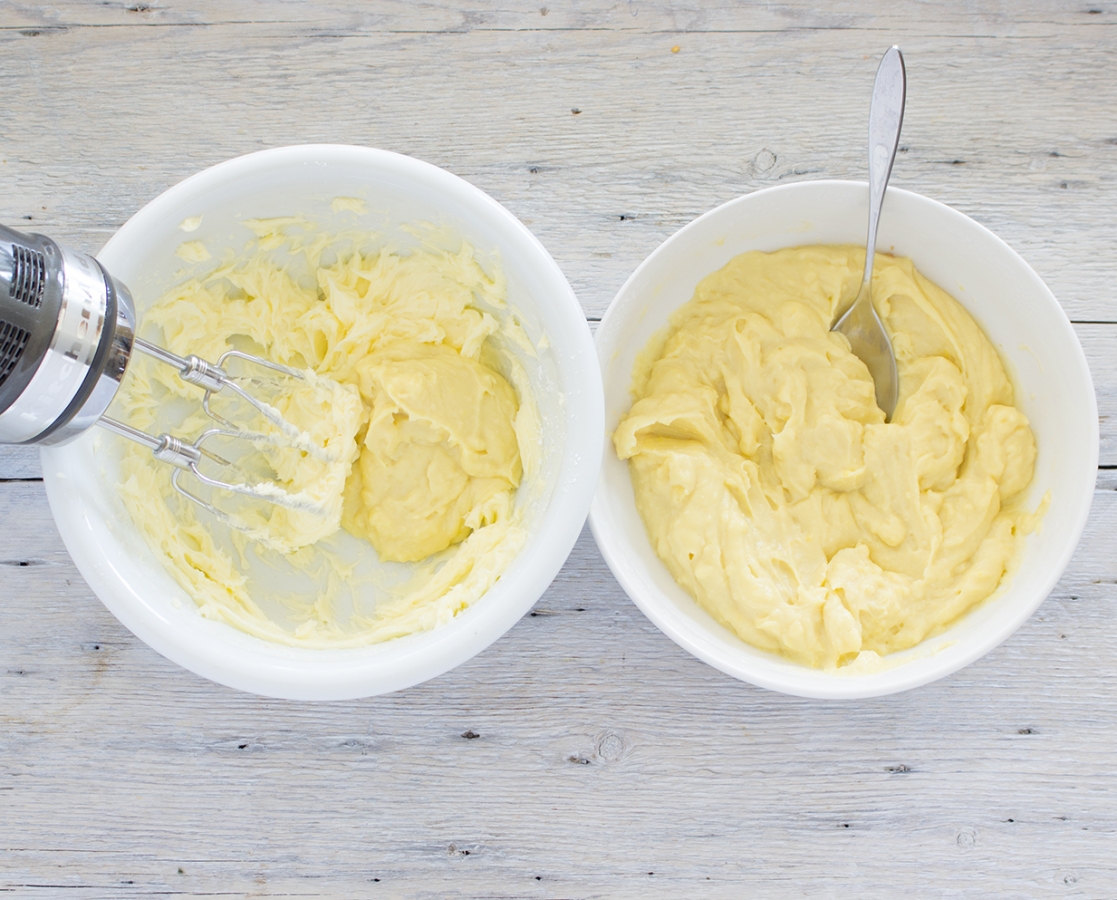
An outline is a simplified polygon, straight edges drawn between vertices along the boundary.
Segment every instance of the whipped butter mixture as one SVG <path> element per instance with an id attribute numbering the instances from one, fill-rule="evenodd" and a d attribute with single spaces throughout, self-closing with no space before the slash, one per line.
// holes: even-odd
<path id="1" fill-rule="evenodd" d="M 1013 389 L 996 350 L 958 302 L 921 276 L 908 259 L 876 255 L 872 297 L 894 342 L 900 379 L 900 399 L 890 424 L 876 404 L 870 375 L 842 335 L 829 331 L 835 312 L 851 301 L 859 286 L 865 250 L 852 246 L 812 246 L 739 256 L 706 279 L 637 361 L 633 386 L 634 404 L 612 435 L 618 456 L 628 461 L 638 507 L 653 545 L 675 578 L 712 615 L 747 642 L 813 667 L 835 667 L 908 648 L 940 630 L 995 591 L 1036 518 L 1023 508 L 1022 495 L 1032 479 L 1037 447 L 1027 420 L 1014 404 Z"/>
<path id="2" fill-rule="evenodd" d="M 493 585 L 526 540 L 515 492 L 539 461 L 539 425 L 525 374 L 506 348 L 526 342 L 506 307 L 502 275 L 484 269 L 467 244 L 448 251 L 431 240 L 405 252 L 378 247 L 374 235 L 325 235 L 298 219 L 246 221 L 256 235 L 246 251 L 175 287 L 145 312 L 142 331 L 174 352 L 215 360 L 229 348 L 254 353 L 305 373 L 267 399 L 294 429 L 283 441 L 247 445 L 256 471 L 267 471 L 268 483 L 297 500 L 293 509 L 240 498 L 226 492 L 200 492 L 249 527 L 233 531 L 173 491 L 170 468 L 135 444 L 124 447 L 122 497 L 134 522 L 203 614 L 269 640 L 311 646 L 356 646 L 435 627 L 473 603 Z M 118 412 L 136 427 L 194 437 L 215 424 L 200 409 L 201 390 L 182 383 L 171 368 L 136 357 L 117 401 Z M 197 241 L 182 258 L 203 263 L 210 253 Z M 228 417 L 257 425 L 251 410 L 232 405 Z M 361 567 L 374 548 L 378 566 Z M 201 487 L 187 474 L 183 486 Z"/>

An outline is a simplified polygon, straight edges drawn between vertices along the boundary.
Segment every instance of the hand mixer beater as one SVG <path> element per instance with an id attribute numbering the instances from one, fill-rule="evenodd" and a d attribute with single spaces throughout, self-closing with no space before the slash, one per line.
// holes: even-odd
<path id="1" fill-rule="evenodd" d="M 239 522 L 181 483 L 182 474 L 189 472 L 210 489 L 224 490 L 294 509 L 314 511 L 306 498 L 248 474 L 237 464 L 203 445 L 217 438 L 300 445 L 300 432 L 272 406 L 246 388 L 263 383 L 259 376 L 231 375 L 225 363 L 234 358 L 273 378 L 277 375 L 302 380 L 302 372 L 232 349 L 212 364 L 196 356 L 181 357 L 135 336 L 135 307 L 129 291 L 90 256 L 62 247 L 43 235 L 26 235 L 0 225 L 0 444 L 60 444 L 72 439 L 96 424 L 150 448 L 155 458 L 177 467 L 171 478 L 177 491 L 236 528 Z M 179 378 L 204 390 L 203 409 L 218 424 L 191 442 L 167 433 L 154 436 L 105 415 L 136 349 L 178 369 Z M 275 428 L 268 433 L 243 429 L 216 412 L 210 403 L 214 395 L 227 390 L 241 398 Z M 204 465 L 230 474 L 219 479 L 203 470 Z"/>

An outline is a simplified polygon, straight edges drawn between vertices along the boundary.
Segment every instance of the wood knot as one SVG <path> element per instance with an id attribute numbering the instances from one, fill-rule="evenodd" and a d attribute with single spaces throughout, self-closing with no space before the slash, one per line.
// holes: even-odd
<path id="1" fill-rule="evenodd" d="M 751 162 L 750 167 L 754 175 L 761 175 L 771 170 L 775 165 L 777 161 L 777 156 L 771 150 L 764 148 L 759 151 L 753 158 Z"/>
<path id="2" fill-rule="evenodd" d="M 597 757 L 605 761 L 614 762 L 621 759 L 626 749 L 626 744 L 623 737 L 611 731 L 607 731 L 598 736 L 595 749 Z"/>

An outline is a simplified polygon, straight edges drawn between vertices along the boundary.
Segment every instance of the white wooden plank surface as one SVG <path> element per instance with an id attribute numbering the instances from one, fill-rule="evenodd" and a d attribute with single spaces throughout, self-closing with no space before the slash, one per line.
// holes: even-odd
<path id="1" fill-rule="evenodd" d="M 1117 897 L 1117 381 L 1113 238 L 1117 234 L 1116 7 L 1113 3 L 718 3 L 443 4 L 203 2 L 1 3 L 0 219 L 92 250 L 157 192 L 205 165 L 260 147 L 311 140 L 363 143 L 414 154 L 459 173 L 494 195 L 533 228 L 566 271 L 592 320 L 646 253 L 687 220 L 738 193 L 792 178 L 861 177 L 865 106 L 876 57 L 893 40 L 906 49 L 910 104 L 894 182 L 952 204 L 993 228 L 1033 264 L 1074 319 L 1099 390 L 1103 466 L 1089 528 L 1064 579 L 1032 619 L 1002 647 L 955 676 L 902 696 L 829 705 L 775 695 L 726 678 L 674 646 L 622 595 L 587 533 L 535 612 L 479 657 L 436 681 L 384 698 L 320 705 L 271 701 L 231 692 L 178 669 L 132 638 L 95 599 L 69 561 L 48 514 L 34 450 L 0 450 L 0 891 L 27 897 L 275 896 L 686 897 L 796 896 Z"/>

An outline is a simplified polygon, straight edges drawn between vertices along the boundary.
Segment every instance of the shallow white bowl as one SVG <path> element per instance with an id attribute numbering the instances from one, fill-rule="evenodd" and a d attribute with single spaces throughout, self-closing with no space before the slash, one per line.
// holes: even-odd
<path id="1" fill-rule="evenodd" d="M 570 286 L 550 255 L 524 225 L 485 193 L 446 171 L 411 158 L 375 149 L 334 145 L 306 145 L 262 151 L 225 162 L 182 181 L 144 207 L 106 244 L 98 259 L 131 289 L 140 312 L 185 275 L 174 250 L 185 240 L 202 239 L 216 258 L 223 248 L 241 249 L 250 236 L 241 219 L 298 214 L 345 229 L 359 227 L 407 239 L 402 225 L 431 222 L 468 241 L 483 259 L 498 259 L 508 279 L 508 299 L 533 341 L 546 337 L 536 358 L 523 358 L 543 421 L 544 461 L 525 517 L 532 536 L 494 588 L 451 622 L 433 630 L 361 649 L 315 650 L 275 645 L 204 618 L 140 538 L 116 493 L 115 461 L 97 450 L 96 429 L 67 446 L 43 449 L 42 460 L 48 500 L 66 547 L 98 598 L 139 638 L 176 663 L 217 682 L 264 695 L 297 699 L 349 699 L 401 689 L 441 674 L 477 654 L 510 628 L 539 598 L 565 561 L 584 523 L 598 473 L 603 425 L 600 377 L 589 328 Z M 329 205 L 338 196 L 363 198 L 368 212 L 339 220 Z M 196 215 L 203 218 L 197 230 L 187 234 L 178 226 Z"/>
<path id="2" fill-rule="evenodd" d="M 1097 406 L 1088 367 L 1073 329 L 1057 301 L 1037 275 L 1010 247 L 981 225 L 945 205 L 910 192 L 889 188 L 880 224 L 878 250 L 911 257 L 921 272 L 957 298 L 985 331 L 1006 362 L 1017 389 L 1017 403 L 1030 420 L 1038 444 L 1037 470 L 1026 501 L 1033 507 L 1050 491 L 1050 506 L 1039 533 L 1029 536 L 1020 566 L 995 595 L 942 633 L 907 651 L 887 657 L 882 670 L 857 676 L 815 670 L 747 645 L 707 614 L 674 580 L 651 546 L 635 505 L 627 467 L 614 453 L 609 436 L 632 404 L 629 389 L 635 357 L 675 309 L 690 299 L 699 281 L 742 252 L 821 243 L 864 242 L 868 186 L 854 182 L 820 181 L 775 187 L 738 198 L 696 219 L 657 248 L 624 284 L 601 321 L 595 339 L 605 382 L 606 432 L 602 471 L 590 515 L 592 531 L 608 564 L 633 601 L 666 634 L 697 657 L 735 677 L 776 691 L 816 698 L 863 698 L 907 690 L 952 673 L 994 648 L 1022 624 L 1050 592 L 1070 560 L 1085 523 L 1093 496 L 1098 458 Z"/>

